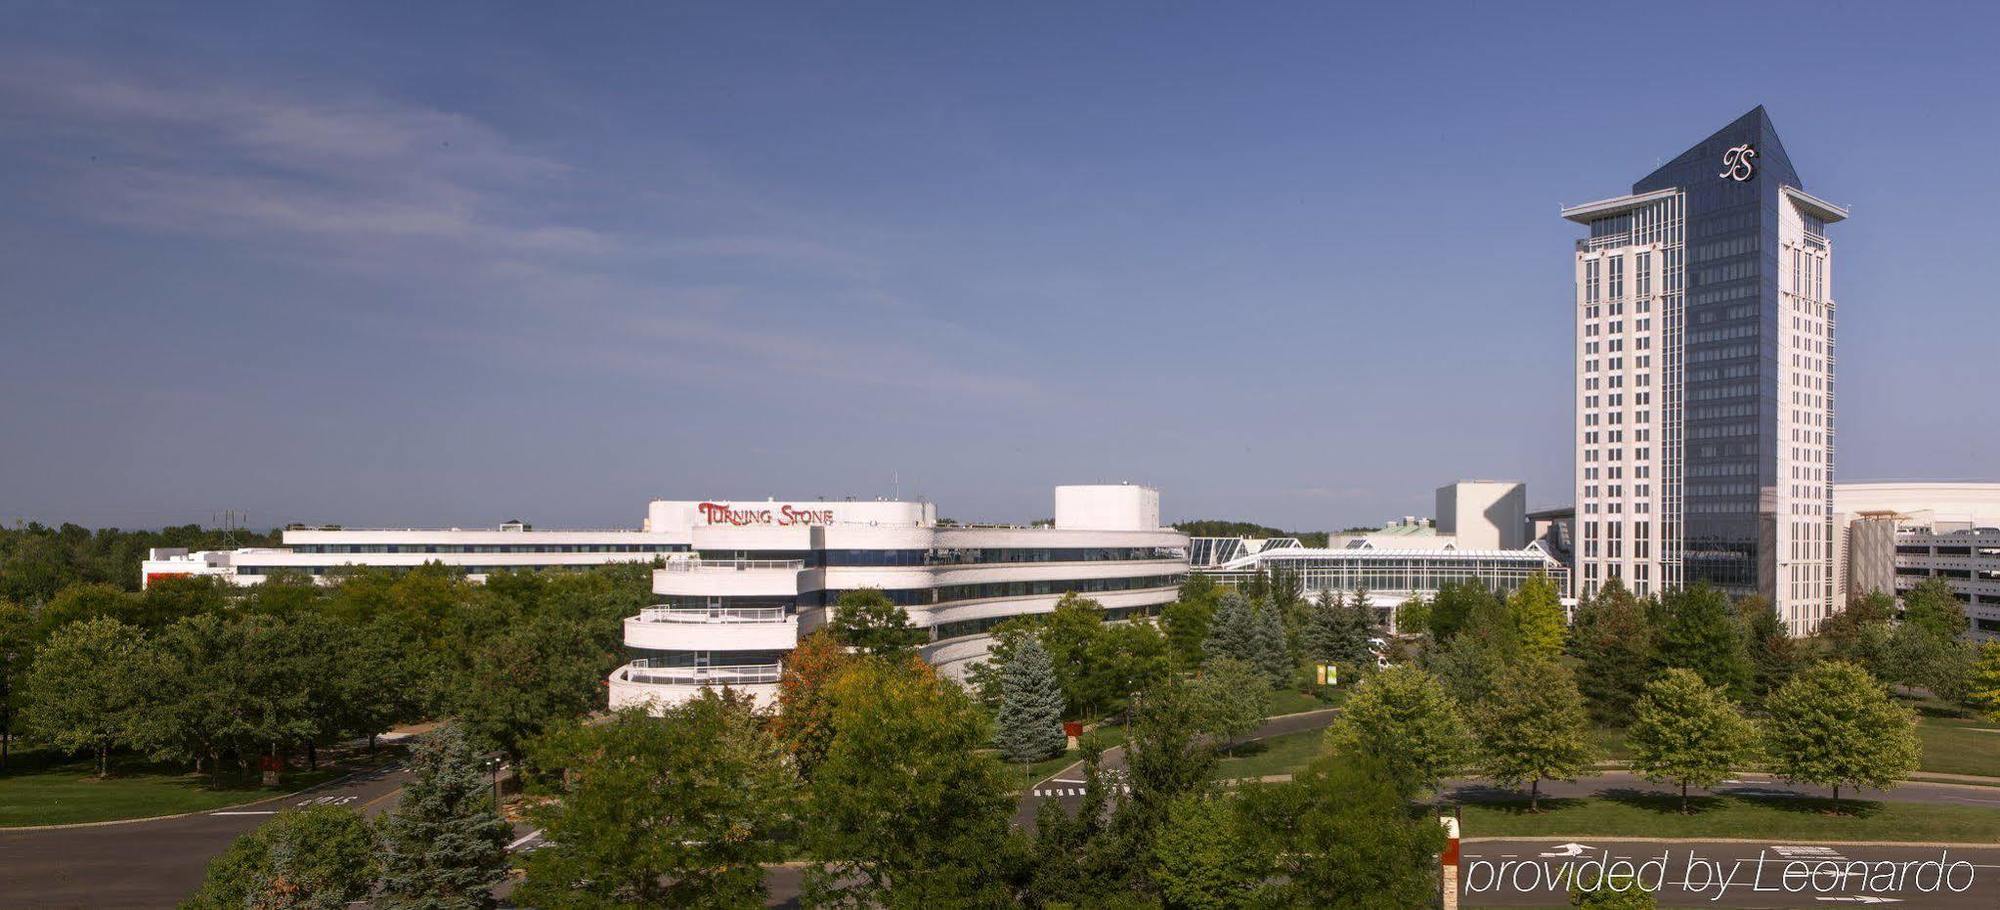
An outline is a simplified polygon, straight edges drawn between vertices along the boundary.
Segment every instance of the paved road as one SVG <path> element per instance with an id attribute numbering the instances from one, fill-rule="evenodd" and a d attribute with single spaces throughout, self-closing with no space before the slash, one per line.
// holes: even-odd
<path id="1" fill-rule="evenodd" d="M 198 888 L 207 863 L 236 837 L 256 827 L 283 808 L 320 802 L 363 807 L 372 813 L 392 804 L 408 773 L 394 766 L 339 779 L 301 794 L 274 798 L 250 805 L 168 819 L 99 826 L 30 831 L 0 831 L 0 906 L 27 908 L 157 908 L 173 906 Z"/>
<path id="2" fill-rule="evenodd" d="M 1617 872 L 1636 871 L 1649 887 L 1658 886 L 1661 906 L 1728 908 L 1732 909 L 1877 907 L 1913 910 L 1989 910 L 2000 905 L 2000 846 L 1948 847 L 1708 842 L 1645 842 L 1612 838 L 1466 841 L 1461 854 L 1461 905 L 1467 907 L 1561 907 L 1570 877 L 1581 875 L 1585 884 L 1593 881 L 1605 864 L 1620 864 Z"/>
<path id="3" fill-rule="evenodd" d="M 1931 782 L 1906 782 L 1887 790 L 1843 790 L 1843 798 L 1909 803 L 1969 805 L 2000 809 L 2000 787 Z M 1609 771 L 1571 783 L 1558 781 L 1542 783 L 1543 797 L 1583 797 L 1603 795 L 1647 794 L 1679 796 L 1677 788 L 1651 783 L 1625 771 Z M 1787 784 L 1766 774 L 1743 773 L 1711 790 L 1690 789 L 1691 797 L 1716 793 L 1748 796 L 1825 798 L 1831 794 L 1824 788 Z M 1496 789 L 1475 781 L 1459 781 L 1447 786 L 1447 799 L 1469 802 L 1524 799 L 1525 791 Z"/>

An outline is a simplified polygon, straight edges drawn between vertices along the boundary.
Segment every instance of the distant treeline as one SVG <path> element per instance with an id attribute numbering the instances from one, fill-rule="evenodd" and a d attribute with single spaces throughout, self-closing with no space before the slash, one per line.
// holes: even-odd
<path id="1" fill-rule="evenodd" d="M 89 529 L 69 522 L 53 528 L 34 522 L 11 528 L 0 527 L 0 598 L 24 604 L 46 602 L 67 585 L 82 583 L 109 584 L 130 592 L 140 589 L 139 568 L 149 548 L 177 547 L 194 550 L 249 546 L 278 546 L 281 532 L 230 531 L 204 528 L 194 524 L 151 530 Z"/>
<path id="2" fill-rule="evenodd" d="M 1286 531 L 1249 522 L 1218 520 L 1193 520 L 1173 523 L 1175 528 L 1193 537 L 1247 537 L 1258 538 L 1289 537 L 1298 538 L 1305 547 L 1324 547 L 1328 545 L 1329 533 L 1324 531 L 1308 532 Z"/>

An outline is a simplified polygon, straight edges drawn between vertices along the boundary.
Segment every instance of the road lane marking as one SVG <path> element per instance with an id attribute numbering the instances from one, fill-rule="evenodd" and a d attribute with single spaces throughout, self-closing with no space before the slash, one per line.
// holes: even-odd
<path id="1" fill-rule="evenodd" d="M 235 811 L 219 811 L 208 813 L 212 816 L 250 816 L 271 815 L 276 814 L 276 810 L 239 810 Z"/>
<path id="2" fill-rule="evenodd" d="M 536 829 L 507 845 L 506 849 L 511 851 L 538 836 L 543 832 L 539 829 Z"/>

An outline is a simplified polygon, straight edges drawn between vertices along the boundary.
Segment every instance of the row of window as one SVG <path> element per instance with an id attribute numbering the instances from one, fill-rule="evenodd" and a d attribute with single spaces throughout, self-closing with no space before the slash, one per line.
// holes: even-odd
<path id="1" fill-rule="evenodd" d="M 1001 624 L 1028 614 L 1016 614 L 950 622 L 936 625 L 932 630 L 932 641 L 986 633 Z M 1103 611 L 1105 620 L 1114 622 L 1158 615 L 1159 605 L 1150 604 L 1130 607 L 1107 608 Z"/>
<path id="2" fill-rule="evenodd" d="M 1026 563 L 1158 560 L 1179 559 L 1182 555 L 1173 549 L 1156 547 L 1095 547 L 1091 548 L 979 548 L 772 550 L 703 551 L 702 558 L 722 560 L 797 560 L 809 568 L 830 567 L 898 567 L 976 565 Z"/>
<path id="3" fill-rule="evenodd" d="M 304 544 L 291 547 L 292 552 L 310 554 L 400 554 L 537 553 L 660 553 L 683 552 L 689 548 L 681 544 L 538 544 Z"/>

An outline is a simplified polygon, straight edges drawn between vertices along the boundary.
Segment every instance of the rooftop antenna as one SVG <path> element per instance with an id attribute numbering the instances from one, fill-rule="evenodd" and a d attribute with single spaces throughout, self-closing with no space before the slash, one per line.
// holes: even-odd
<path id="1" fill-rule="evenodd" d="M 892 470 L 892 500 L 897 501 L 901 501 L 900 492 L 900 485 L 899 472 Z"/>

